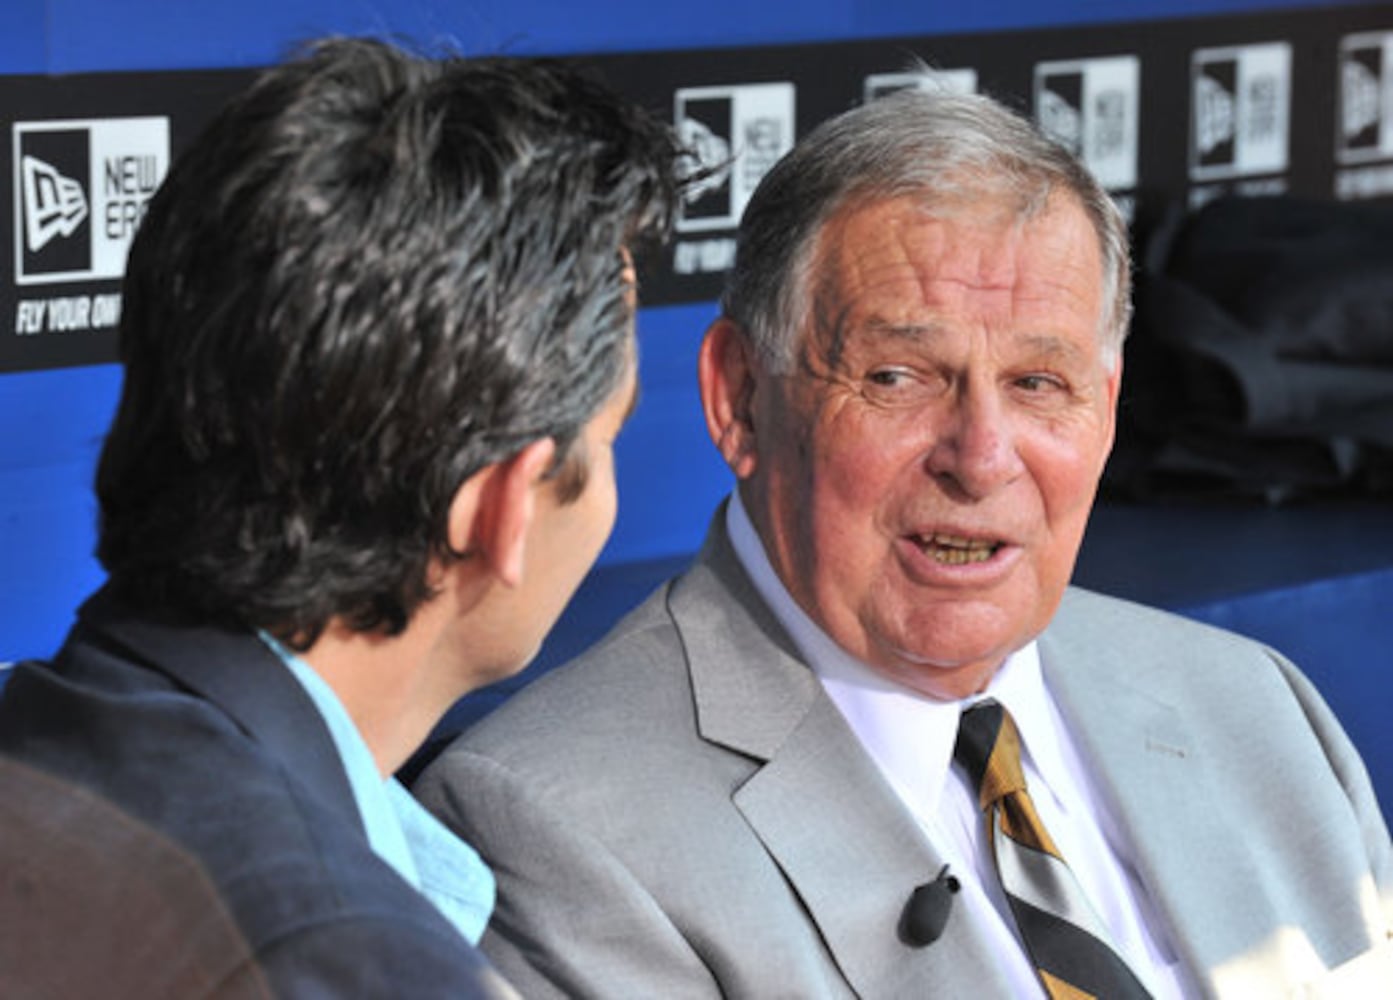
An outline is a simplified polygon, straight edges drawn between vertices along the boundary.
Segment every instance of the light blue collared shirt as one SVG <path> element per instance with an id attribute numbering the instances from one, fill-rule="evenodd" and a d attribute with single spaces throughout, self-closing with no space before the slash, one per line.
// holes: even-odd
<path id="1" fill-rule="evenodd" d="M 259 637 L 285 664 L 310 697 L 329 730 L 347 776 L 372 850 L 437 907 L 471 944 L 478 944 L 495 904 L 496 886 L 493 874 L 477 853 L 421 806 L 395 778 L 382 779 L 366 742 L 330 685 L 304 661 L 264 631 Z"/>

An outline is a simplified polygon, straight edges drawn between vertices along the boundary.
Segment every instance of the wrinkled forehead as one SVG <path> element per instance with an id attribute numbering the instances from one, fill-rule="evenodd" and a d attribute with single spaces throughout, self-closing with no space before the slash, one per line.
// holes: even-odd
<path id="1" fill-rule="evenodd" d="M 1037 203 L 1014 196 L 974 192 L 973 196 L 929 198 L 914 194 L 850 201 L 827 218 L 809 252 L 802 281 L 804 310 L 799 328 L 805 340 L 810 333 L 826 333 L 828 324 L 913 322 L 923 310 L 947 306 L 956 296 L 977 305 L 995 298 L 1003 311 L 1052 315 L 1055 322 L 1086 329 L 1101 347 L 1108 313 L 1103 254 L 1097 233 L 1079 202 L 1069 193 L 1056 193 Z"/>

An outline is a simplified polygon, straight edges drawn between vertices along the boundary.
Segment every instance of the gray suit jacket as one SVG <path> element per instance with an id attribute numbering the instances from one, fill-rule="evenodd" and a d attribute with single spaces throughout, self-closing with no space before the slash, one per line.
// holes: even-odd
<path id="1" fill-rule="evenodd" d="M 719 523 L 693 568 L 654 594 L 583 658 L 540 679 L 462 737 L 426 772 L 416 789 L 426 803 L 483 853 L 499 875 L 500 903 L 483 948 L 528 997 L 1010 997 L 995 959 L 968 919 L 953 915 L 942 938 L 924 949 L 906 946 L 895 931 L 910 892 L 941 868 L 938 856 L 764 606 L 735 557 Z M 1362 764 L 1327 708 L 1290 662 L 1249 640 L 1115 600 L 1072 590 L 1039 645 L 1047 679 L 1126 835 L 1140 876 L 1180 956 L 1207 994 L 1228 997 L 1275 997 L 1360 956 L 1385 956 L 1393 914 L 1393 848 Z"/>

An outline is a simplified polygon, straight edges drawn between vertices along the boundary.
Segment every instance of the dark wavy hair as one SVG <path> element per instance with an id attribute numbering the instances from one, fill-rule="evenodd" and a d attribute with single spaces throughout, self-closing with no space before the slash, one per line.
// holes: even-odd
<path id="1" fill-rule="evenodd" d="M 119 341 L 125 372 L 121 401 L 98 465 L 99 554 L 115 591 L 146 613 L 207 624 L 265 628 L 303 650 L 334 617 L 361 631 L 399 632 L 430 593 L 426 572 L 433 559 L 454 560 L 447 533 L 448 507 L 459 486 L 476 471 L 545 436 L 558 441 L 556 472 L 576 495 L 584 484 L 584 456 L 576 453 L 579 431 L 616 389 L 631 358 L 633 307 L 622 251 L 651 236 L 666 236 L 676 201 L 679 151 L 668 128 L 575 68 L 545 60 L 429 58 L 374 39 L 329 39 L 267 72 L 229 105 L 176 163 L 150 204 L 129 256 Z"/>

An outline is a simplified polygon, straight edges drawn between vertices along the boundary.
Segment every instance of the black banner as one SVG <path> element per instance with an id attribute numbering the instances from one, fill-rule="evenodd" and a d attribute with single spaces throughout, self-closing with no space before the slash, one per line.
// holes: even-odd
<path id="1" fill-rule="evenodd" d="M 666 115 L 707 162 L 731 164 L 690 195 L 680 216 L 678 237 L 660 257 L 642 262 L 645 305 L 714 300 L 734 251 L 733 232 L 741 210 L 765 170 L 817 121 L 909 82 L 904 70 L 917 60 L 933 66 L 945 86 L 986 91 L 1022 109 L 1083 158 L 1142 232 L 1174 205 L 1194 207 L 1222 193 L 1295 193 L 1351 200 L 1393 195 L 1393 10 L 1361 6 L 1022 31 L 769 47 L 626 53 L 575 58 L 594 67 L 622 92 Z M 67 77 L 0 77 L 0 108 L 11 109 L 0 175 L 12 179 L 3 232 L 13 234 L 0 255 L 0 371 L 112 361 L 124 251 L 150 193 L 178 151 L 229 94 L 251 80 L 253 70 L 101 74 Z"/>
<path id="2" fill-rule="evenodd" d="M 5 200 L 0 256 L 0 372 L 108 362 L 115 359 L 115 331 L 120 315 L 120 284 L 130 240 L 151 194 L 163 178 L 171 158 L 233 92 L 252 80 L 252 70 L 175 73 L 130 73 L 40 77 L 0 77 L 0 104 L 11 116 L 4 123 L 9 140 L 0 156 L 0 176 L 10 178 L 11 197 Z"/>

